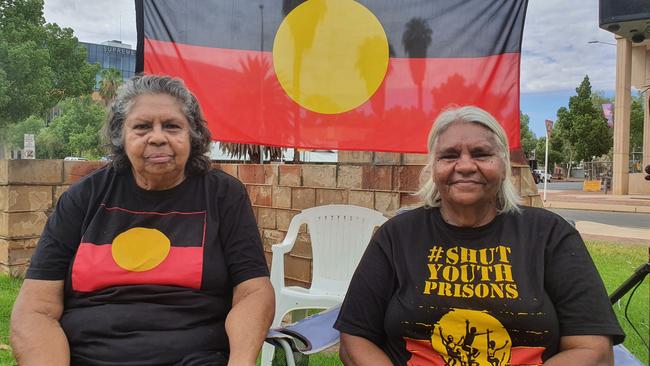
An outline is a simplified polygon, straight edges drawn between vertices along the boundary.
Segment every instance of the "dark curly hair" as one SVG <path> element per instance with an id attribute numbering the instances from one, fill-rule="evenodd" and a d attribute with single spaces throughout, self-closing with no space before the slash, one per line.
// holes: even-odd
<path id="1" fill-rule="evenodd" d="M 126 154 L 123 133 L 124 124 L 136 97 L 145 94 L 165 94 L 176 98 L 182 106 L 182 111 L 190 125 L 190 154 L 185 169 L 187 175 L 207 173 L 210 168 L 210 159 L 206 154 L 209 150 L 211 139 L 211 135 L 197 99 L 187 88 L 181 79 L 158 75 L 137 75 L 128 80 L 118 88 L 116 96 L 111 105 L 104 129 L 104 133 L 111 160 L 111 165 L 118 171 L 123 171 L 130 168 L 131 164 Z"/>

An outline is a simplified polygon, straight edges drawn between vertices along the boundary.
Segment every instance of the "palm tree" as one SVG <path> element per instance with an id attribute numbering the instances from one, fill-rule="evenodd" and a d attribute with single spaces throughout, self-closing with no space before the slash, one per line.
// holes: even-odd
<path id="1" fill-rule="evenodd" d="M 254 144 L 247 144 L 227 142 L 220 142 L 220 150 L 224 153 L 228 154 L 230 157 L 242 160 L 245 159 L 248 153 L 249 161 L 253 163 L 260 163 L 260 145 Z M 270 161 L 279 161 L 282 156 L 282 148 L 269 146 L 262 146 L 262 152 L 265 158 L 268 156 Z"/>
<path id="2" fill-rule="evenodd" d="M 326 8 L 326 4 L 317 2 L 311 5 L 318 8 L 312 10 L 312 14 L 316 15 L 305 29 L 301 28 L 296 28 L 291 22 L 289 25 L 292 29 L 291 34 L 295 36 L 300 35 L 301 42 L 294 42 L 295 48 L 293 55 L 293 62 L 292 89 L 299 94 L 301 87 L 300 82 L 304 53 L 312 47 L 319 24 L 323 19 Z M 285 17 L 298 6 L 302 4 L 306 0 L 282 0 L 282 13 Z M 299 131 L 300 127 L 300 106 L 296 102 L 293 113 L 295 125 Z M 300 154 L 297 148 L 294 148 L 294 154 L 293 163 L 300 163 Z"/>
<path id="3" fill-rule="evenodd" d="M 121 72 L 114 68 L 110 68 L 101 70 L 101 80 L 100 84 L 99 93 L 105 104 L 107 106 L 111 103 L 115 96 L 118 88 L 123 81 Z"/>
<path id="4" fill-rule="evenodd" d="M 289 108 L 284 99 L 276 96 L 284 93 L 276 78 L 272 76 L 273 70 L 270 60 L 259 57 L 249 57 L 240 63 L 242 71 L 236 75 L 240 78 L 234 85 L 259 85 L 259 88 L 234 88 L 230 91 L 237 99 L 248 100 L 252 102 L 250 107 L 233 117 L 241 120 L 252 121 L 262 121 L 265 111 L 273 111 L 273 119 L 287 120 L 291 118 Z M 227 142 L 220 142 L 220 150 L 233 158 L 244 159 L 248 156 L 251 162 L 260 163 L 260 153 L 272 161 L 281 161 L 283 149 L 278 147 L 268 146 L 261 146 L 257 144 L 250 144 Z"/>
<path id="5" fill-rule="evenodd" d="M 426 65 L 423 60 L 418 60 L 426 57 L 428 48 L 432 40 L 432 31 L 425 19 L 417 17 L 409 20 L 406 25 L 406 29 L 402 38 L 402 43 L 409 58 L 410 71 L 413 82 L 418 86 L 418 109 L 423 110 L 423 101 L 422 103 L 423 93 L 422 87 Z"/>
<path id="6" fill-rule="evenodd" d="M 386 71 L 384 75 L 384 79 L 380 85 L 374 91 L 368 81 L 373 79 L 373 75 L 371 74 L 369 65 L 376 62 L 375 57 L 367 57 L 371 53 L 367 51 L 370 50 L 381 47 L 380 43 L 385 42 L 378 37 L 367 39 L 361 44 L 358 50 L 355 66 L 358 72 L 366 84 L 366 89 L 369 93 L 371 106 L 375 113 L 382 118 L 383 118 L 385 111 L 386 88 L 384 84 L 392 69 L 390 62 L 390 58 L 395 56 L 394 50 L 390 42 L 388 45 L 388 52 L 389 60 Z"/>

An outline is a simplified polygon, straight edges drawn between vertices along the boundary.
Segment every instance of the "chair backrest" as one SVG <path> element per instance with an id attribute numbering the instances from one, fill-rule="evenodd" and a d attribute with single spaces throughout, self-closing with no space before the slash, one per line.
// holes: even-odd
<path id="1" fill-rule="evenodd" d="M 362 207 L 350 205 L 326 205 L 303 210 L 301 214 L 303 221 L 308 224 L 308 229 L 311 240 L 313 262 L 312 289 L 317 289 L 332 295 L 338 295 L 342 299 L 346 292 L 352 276 L 370 240 L 375 228 L 387 220 L 380 212 Z"/>

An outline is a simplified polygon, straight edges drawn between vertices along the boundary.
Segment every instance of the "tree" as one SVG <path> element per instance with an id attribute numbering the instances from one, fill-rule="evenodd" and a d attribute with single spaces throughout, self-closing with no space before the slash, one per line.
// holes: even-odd
<path id="1" fill-rule="evenodd" d="M 230 157 L 238 159 L 246 159 L 247 155 L 251 163 L 260 163 L 260 145 L 252 144 L 246 144 L 226 142 L 220 142 L 220 150 L 224 153 L 228 154 Z M 265 159 L 267 157 L 272 161 L 279 161 L 282 156 L 282 148 L 269 146 L 263 146 L 262 150 Z M 295 153 L 298 154 L 297 150 Z"/>
<path id="2" fill-rule="evenodd" d="M 643 126 L 644 118 L 643 103 L 644 101 L 643 94 L 637 92 L 637 95 L 632 97 L 631 109 L 630 122 L 630 151 L 641 151 L 643 147 Z"/>
<path id="3" fill-rule="evenodd" d="M 409 57 L 409 63 L 412 80 L 416 85 L 418 89 L 418 110 L 423 111 L 423 84 L 426 64 L 421 59 L 425 58 L 427 54 L 427 50 L 432 40 L 432 30 L 427 23 L 425 19 L 416 17 L 409 20 L 406 25 L 406 28 L 403 34 L 402 43 L 406 52 Z"/>
<path id="4" fill-rule="evenodd" d="M 529 125 L 530 119 L 528 115 L 523 113 L 520 110 L 520 136 L 521 146 L 524 153 L 527 158 L 531 157 L 533 152 L 536 151 L 537 140 L 533 132 L 530 130 Z M 540 160 L 540 156 L 535 153 L 535 156 L 538 161 Z"/>
<path id="5" fill-rule="evenodd" d="M 42 118 L 35 116 L 31 116 L 18 123 L 9 126 L 7 135 L 9 147 L 12 149 L 24 149 L 24 135 L 29 134 L 38 135 L 41 130 L 45 127 L 45 122 Z"/>
<path id="6" fill-rule="evenodd" d="M 82 156 L 88 158 L 98 158 L 103 155 L 102 142 L 100 138 L 100 131 L 107 112 L 103 106 L 92 100 L 90 96 L 82 96 L 84 97 L 66 99 L 59 104 L 62 113 L 51 122 L 46 128 L 42 129 L 36 139 L 37 151 L 37 157 L 42 158 L 59 159 L 68 156 Z"/>
<path id="7" fill-rule="evenodd" d="M 101 79 L 100 84 L 99 93 L 106 106 L 110 104 L 115 97 L 118 88 L 121 84 L 123 80 L 122 75 L 120 71 L 114 68 L 109 68 L 101 71 Z"/>
<path id="8" fill-rule="evenodd" d="M 630 126 L 630 152 L 635 151 L 641 151 L 643 143 L 643 124 L 644 116 L 643 105 L 644 101 L 642 93 L 637 93 L 636 95 L 632 96 L 631 101 Z M 596 109 L 602 109 L 602 104 L 607 103 L 615 104 L 615 98 L 607 97 L 601 92 L 594 92 L 592 95 L 592 100 Z M 617 119 L 613 116 L 614 121 Z"/>
<path id="9" fill-rule="evenodd" d="M 257 57 L 249 57 L 240 63 L 243 72 L 238 74 L 237 85 L 248 85 L 253 82 L 258 84 L 260 88 L 233 88 L 230 93 L 233 98 L 240 100 L 259 100 L 260 102 L 244 110 L 233 118 L 240 120 L 254 120 L 265 114 L 267 110 L 280 111 L 289 111 L 289 106 L 284 98 L 274 97 L 284 93 L 272 70 L 272 66 L 270 61 Z M 232 157 L 239 159 L 249 158 L 252 163 L 260 163 L 260 152 L 265 159 L 267 155 L 272 162 L 281 160 L 283 149 L 278 147 L 264 146 L 256 144 L 248 144 L 228 142 L 220 142 L 220 150 Z M 296 114 L 275 112 L 273 118 L 290 121 Z M 294 163 L 299 161 L 297 152 L 294 156 Z"/>
<path id="10" fill-rule="evenodd" d="M 89 65 L 86 60 L 86 49 L 81 46 L 70 28 L 61 28 L 57 25 L 45 23 L 43 15 L 43 0 L 0 0 L 0 131 L 7 131 L 5 126 L 19 122 L 32 115 L 44 115 L 46 111 L 63 99 L 92 92 L 99 65 Z M 0 139 L 6 139 L 6 133 Z"/>
<path id="11" fill-rule="evenodd" d="M 563 144 L 561 139 L 555 139 L 552 134 L 549 144 L 549 148 L 548 163 L 549 167 L 548 171 L 552 174 L 552 167 L 556 164 L 563 162 L 562 146 Z M 542 136 L 537 140 L 535 149 L 537 162 L 540 166 L 544 164 L 545 158 L 545 151 L 546 137 Z"/>
<path id="12" fill-rule="evenodd" d="M 8 109 L 9 100 L 10 101 L 8 93 L 9 87 L 9 80 L 7 79 L 6 72 L 0 67 L 0 111 Z M 2 52 L 2 47 L 0 44 L 0 52 Z M 2 122 L 0 120 L 0 127 L 2 126 Z"/>
<path id="13" fill-rule="evenodd" d="M 289 22 L 288 25 L 291 30 L 291 34 L 295 37 L 293 57 L 293 63 L 294 67 L 291 79 L 291 89 L 296 92 L 301 90 L 302 68 L 305 52 L 311 49 L 320 24 L 323 20 L 327 5 L 323 2 L 316 2 L 313 4 L 316 8 L 311 12 L 312 17 L 306 27 L 301 26 L 297 26 L 295 22 Z M 282 0 L 282 14 L 285 17 L 298 6 L 306 0 Z M 293 112 L 293 124 L 300 129 L 300 106 L 296 102 Z M 300 155 L 295 147 L 294 152 L 293 163 L 300 163 Z"/>
<path id="14" fill-rule="evenodd" d="M 557 117 L 558 137 L 565 140 L 564 148 L 565 156 L 571 161 L 591 160 L 593 156 L 599 156 L 608 152 L 612 144 L 612 134 L 601 111 L 595 107 L 592 98 L 591 85 L 588 76 L 587 75 L 576 89 L 576 95 L 569 98 L 569 108 L 561 107 L 557 113 Z"/>

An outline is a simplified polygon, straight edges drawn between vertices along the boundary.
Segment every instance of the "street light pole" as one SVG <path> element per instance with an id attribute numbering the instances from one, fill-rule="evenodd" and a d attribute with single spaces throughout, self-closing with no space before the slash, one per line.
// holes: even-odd
<path id="1" fill-rule="evenodd" d="M 616 46 L 616 44 L 602 41 L 594 40 L 590 41 L 589 41 L 586 43 L 593 44 L 604 44 L 609 45 Z"/>
<path id="2" fill-rule="evenodd" d="M 548 152 L 549 140 L 551 136 L 551 133 L 553 125 L 553 121 L 549 120 L 545 120 L 546 131 L 545 152 L 545 159 L 544 168 L 545 166 L 544 172 L 543 201 L 546 202 L 547 194 L 548 172 Z"/>
<path id="3" fill-rule="evenodd" d="M 547 130 L 547 134 L 545 144 L 545 164 L 544 175 L 543 196 L 543 201 L 546 202 L 547 196 L 547 192 L 548 172 L 548 155 L 549 135 Z"/>

